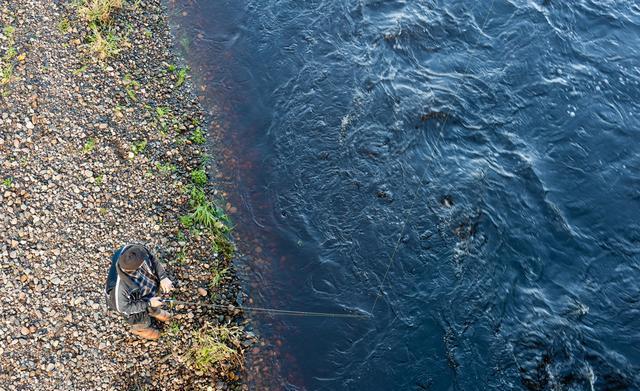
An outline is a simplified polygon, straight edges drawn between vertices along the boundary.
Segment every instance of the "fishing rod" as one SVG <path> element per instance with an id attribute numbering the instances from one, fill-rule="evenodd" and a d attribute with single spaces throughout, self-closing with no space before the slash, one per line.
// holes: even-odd
<path id="1" fill-rule="evenodd" d="M 336 313 L 321 312 L 301 311 L 254 307 L 240 306 L 212 304 L 197 302 L 184 301 L 172 299 L 161 299 L 161 302 L 179 305 L 193 305 L 203 307 L 218 309 L 229 309 L 229 306 L 248 312 L 261 313 L 265 313 L 273 315 L 311 317 L 322 317 L 345 318 L 370 318 L 372 314 L 358 314 Z"/>

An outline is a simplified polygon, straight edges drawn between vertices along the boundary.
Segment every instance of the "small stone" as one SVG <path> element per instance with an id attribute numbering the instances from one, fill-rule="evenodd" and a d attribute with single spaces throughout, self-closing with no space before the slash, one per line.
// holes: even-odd
<path id="1" fill-rule="evenodd" d="M 206 289 L 200 287 L 199 289 L 198 287 L 198 291 L 197 289 L 199 295 L 204 297 L 207 296 L 208 293 Z"/>
<path id="2" fill-rule="evenodd" d="M 20 329 L 20 333 L 25 336 L 29 334 L 30 332 L 29 328 L 25 327 L 23 327 Z"/>

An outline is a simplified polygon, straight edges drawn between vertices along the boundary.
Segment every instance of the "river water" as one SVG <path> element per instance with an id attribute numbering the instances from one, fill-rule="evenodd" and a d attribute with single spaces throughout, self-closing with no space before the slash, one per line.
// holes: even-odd
<path id="1" fill-rule="evenodd" d="M 603 1 L 251 0 L 169 1 L 173 26 L 205 105 L 215 123 L 217 157 L 243 255 L 237 262 L 254 305 L 298 310 L 371 314 L 367 319 L 256 317 L 255 327 L 268 343 L 250 357 L 255 388 L 302 390 L 640 390 L 640 104 L 640 6 L 634 1 Z"/>

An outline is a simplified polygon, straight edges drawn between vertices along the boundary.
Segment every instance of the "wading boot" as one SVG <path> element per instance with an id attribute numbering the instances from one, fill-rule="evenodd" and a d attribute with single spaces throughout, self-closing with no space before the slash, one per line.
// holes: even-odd
<path id="1" fill-rule="evenodd" d="M 150 313 L 150 317 L 151 316 L 158 320 L 158 321 L 165 322 L 169 321 L 171 317 L 171 315 L 168 311 L 162 310 L 160 310 L 154 313 Z"/>
<path id="2" fill-rule="evenodd" d="M 156 340 L 160 337 L 160 333 L 159 331 L 155 329 L 150 327 L 145 327 L 147 328 L 132 329 L 131 332 L 135 335 L 139 336 L 145 339 L 152 340 Z"/>

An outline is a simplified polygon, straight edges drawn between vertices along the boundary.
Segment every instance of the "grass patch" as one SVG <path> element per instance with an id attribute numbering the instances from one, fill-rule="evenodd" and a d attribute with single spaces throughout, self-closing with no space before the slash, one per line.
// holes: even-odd
<path id="1" fill-rule="evenodd" d="M 121 52 L 123 46 L 128 45 L 127 41 L 122 39 L 116 35 L 112 27 L 115 13 L 119 10 L 123 8 L 124 0 L 80 0 L 76 2 L 77 13 L 82 20 L 86 21 L 89 32 L 87 39 L 89 51 L 93 53 L 101 62 Z"/>
<path id="2" fill-rule="evenodd" d="M 137 95 L 136 91 L 140 88 L 140 83 L 135 80 L 133 80 L 131 76 L 127 74 L 124 78 L 123 81 L 125 88 L 126 93 L 130 100 L 134 102 L 137 101 Z"/>
<path id="3" fill-rule="evenodd" d="M 121 49 L 119 44 L 120 38 L 109 29 L 104 30 L 99 28 L 95 25 L 91 25 L 92 36 L 91 34 L 88 39 L 90 51 L 94 53 L 100 60 L 105 60 L 110 57 L 119 53 L 120 53 Z"/>
<path id="4" fill-rule="evenodd" d="M 156 108 L 156 113 L 160 119 L 168 115 L 170 112 L 169 108 L 165 107 L 159 107 L 161 106 L 157 107 Z"/>
<path id="5" fill-rule="evenodd" d="M 78 6 L 78 14 L 86 21 L 90 24 L 104 25 L 110 23 L 112 20 L 114 13 L 123 7 L 124 0 L 81 0 Z"/>
<path id="6" fill-rule="evenodd" d="M 87 65 L 83 65 L 82 67 L 71 72 L 76 76 L 81 74 L 85 72 L 87 69 Z"/>
<path id="7" fill-rule="evenodd" d="M 94 149 L 96 145 L 96 142 L 94 138 L 90 138 L 84 145 L 82 149 L 83 154 L 87 154 L 91 153 Z"/>
<path id="8" fill-rule="evenodd" d="M 70 23 L 68 19 L 67 18 L 63 18 L 58 24 L 57 26 L 58 30 L 61 34 L 65 34 L 69 31 L 70 27 Z"/>
<path id="9" fill-rule="evenodd" d="M 198 169 L 200 170 L 195 170 L 191 172 L 191 179 L 193 183 L 197 186 L 204 186 L 206 185 L 208 181 L 206 171 L 203 169 Z"/>
<path id="10" fill-rule="evenodd" d="M 206 324 L 198 332 L 194 332 L 192 336 L 192 344 L 185 356 L 186 362 L 193 368 L 199 371 L 206 372 L 212 372 L 217 369 L 221 369 L 226 373 L 242 368 L 244 359 L 241 341 L 242 329 L 235 326 L 218 326 L 214 327 Z"/>
<path id="11" fill-rule="evenodd" d="M 201 127 L 197 127 L 193 132 L 190 138 L 191 141 L 196 144 L 204 144 L 206 140 L 204 134 L 203 129 L 202 131 Z"/>
<path id="12" fill-rule="evenodd" d="M 180 87 L 185 83 L 189 68 L 187 67 L 183 68 L 180 68 L 177 73 L 176 89 Z"/>
<path id="13" fill-rule="evenodd" d="M 7 188 L 7 189 L 12 187 L 13 185 L 13 178 L 9 177 L 10 178 L 5 178 L 1 183 L 3 187 Z"/>
<path id="14" fill-rule="evenodd" d="M 2 57 L 0 57 L 0 87 L 3 87 L 2 93 L 5 96 L 6 92 L 4 88 L 8 83 L 9 84 L 13 76 L 14 66 L 13 61 L 17 55 L 17 51 L 14 46 L 15 44 L 15 37 L 14 39 L 15 28 L 12 26 L 5 26 L 2 30 L 2 34 L 6 39 L 8 48 Z"/>
<path id="15" fill-rule="evenodd" d="M 134 155 L 138 155 L 142 153 L 146 148 L 148 143 L 147 140 L 140 140 L 142 141 L 135 142 L 132 144 L 131 149 Z"/>
<path id="16" fill-rule="evenodd" d="M 216 268 L 215 268 L 212 273 L 211 279 L 209 285 L 209 289 L 212 290 L 216 288 L 220 285 L 220 283 L 227 273 L 229 268 L 225 268 L 220 270 Z"/>
<path id="17" fill-rule="evenodd" d="M 213 252 L 219 254 L 223 255 L 225 259 L 230 259 L 233 255 L 235 248 L 228 238 L 228 234 L 232 229 L 229 218 L 224 211 L 212 202 L 207 200 L 204 190 L 196 185 L 191 185 L 189 192 L 189 204 L 191 208 L 191 212 L 180 217 L 181 224 L 186 228 L 198 233 L 206 233 L 210 238 Z"/>
<path id="18" fill-rule="evenodd" d="M 167 328 L 167 334 L 169 334 L 171 336 L 177 336 L 180 332 L 180 327 L 179 323 L 175 322 L 172 322 Z"/>
<path id="19" fill-rule="evenodd" d="M 172 173 L 177 171 L 177 167 L 175 165 L 171 164 L 164 164 L 157 162 L 155 166 L 157 170 L 161 173 L 165 174 Z"/>

